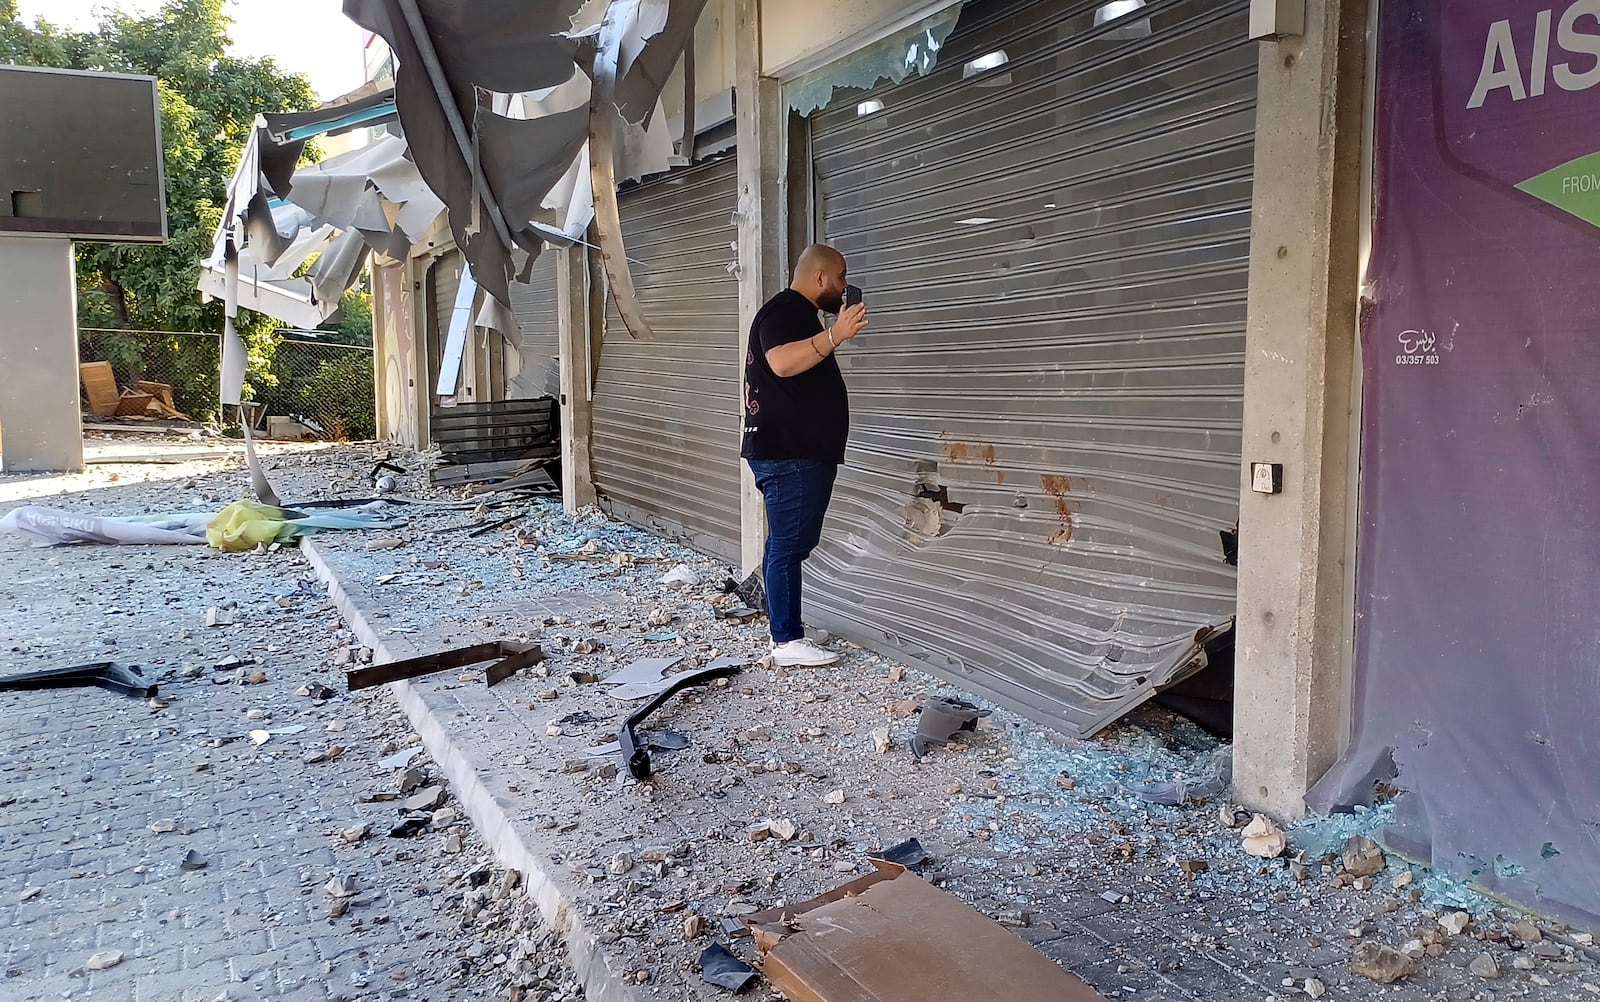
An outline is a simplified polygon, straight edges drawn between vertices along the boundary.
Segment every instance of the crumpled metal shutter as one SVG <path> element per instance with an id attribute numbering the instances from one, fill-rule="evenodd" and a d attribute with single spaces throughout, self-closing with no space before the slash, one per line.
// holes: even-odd
<path id="1" fill-rule="evenodd" d="M 1220 533 L 1237 525 L 1257 49 L 1248 39 L 1246 0 L 1157 0 L 1116 21 L 1095 25 L 1097 3 L 969 3 L 930 76 L 841 97 L 812 122 L 824 238 L 847 253 L 852 281 L 865 288 L 872 325 L 841 354 L 853 406 L 853 433 L 823 543 L 808 567 L 808 614 L 822 626 L 925 666 L 1014 708 L 1073 732 L 1091 734 L 1199 663 L 1198 639 L 1229 627 L 1235 611 L 1235 571 L 1225 562 Z"/>
<path id="2" fill-rule="evenodd" d="M 547 396 L 559 398 L 559 313 L 557 268 L 560 252 L 547 248 L 536 260 L 528 284 L 514 283 L 510 286 L 511 304 L 521 332 L 521 346 L 518 354 L 521 368 L 513 379 L 507 393 L 507 399 L 529 399 Z"/>
<path id="3" fill-rule="evenodd" d="M 739 545 L 739 410 L 742 355 L 738 348 L 738 281 L 729 268 L 735 261 L 737 183 L 735 159 L 731 157 L 670 173 L 620 196 L 624 238 L 639 298 L 656 335 L 652 341 L 632 341 L 613 305 L 609 309 L 593 399 L 592 469 L 603 506 L 621 518 L 722 558 L 736 559 Z"/>

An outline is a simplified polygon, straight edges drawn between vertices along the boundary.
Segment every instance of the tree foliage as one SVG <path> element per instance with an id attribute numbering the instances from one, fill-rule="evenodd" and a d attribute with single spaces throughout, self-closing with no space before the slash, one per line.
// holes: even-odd
<path id="1" fill-rule="evenodd" d="M 61 68 L 153 75 L 159 80 L 170 240 L 165 246 L 77 245 L 80 325 L 88 327 L 221 332 L 222 304 L 201 302 L 196 289 L 199 262 L 207 255 L 226 200 L 226 186 L 257 114 L 311 109 L 316 105 L 307 78 L 282 71 L 271 59 L 242 59 L 228 54 L 230 21 L 223 11 L 223 0 L 168 0 L 153 14 L 141 18 L 114 10 L 102 11 L 95 31 L 62 31 L 42 18 L 27 26 L 20 21 L 15 0 L 0 0 L 0 62 Z M 238 324 L 252 355 L 252 371 L 265 374 L 276 324 L 264 317 L 242 310 Z"/>

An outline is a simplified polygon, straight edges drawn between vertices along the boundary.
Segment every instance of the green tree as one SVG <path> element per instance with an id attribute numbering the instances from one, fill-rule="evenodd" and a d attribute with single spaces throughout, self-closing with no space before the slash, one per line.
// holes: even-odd
<path id="1" fill-rule="evenodd" d="M 357 345 L 370 347 L 373 343 L 373 323 L 371 298 L 367 278 L 364 274 L 357 283 L 344 294 L 337 320 L 321 326 L 318 340 L 334 344 Z"/>
<path id="2" fill-rule="evenodd" d="M 228 54 L 230 21 L 223 11 L 223 0 L 170 0 L 147 18 L 112 10 L 103 12 L 94 32 L 65 32 L 40 19 L 30 26 L 21 23 L 14 0 L 0 0 L 0 62 L 52 67 L 154 75 L 159 81 L 170 241 L 164 246 L 77 245 L 80 324 L 86 327 L 221 332 L 223 308 L 219 302 L 202 303 L 196 290 L 199 262 L 207 254 L 226 199 L 226 186 L 257 114 L 311 109 L 316 105 L 306 78 L 284 72 L 272 60 L 241 59 Z M 268 378 L 276 324 L 267 317 L 241 310 L 238 326 L 249 350 L 252 381 Z"/>

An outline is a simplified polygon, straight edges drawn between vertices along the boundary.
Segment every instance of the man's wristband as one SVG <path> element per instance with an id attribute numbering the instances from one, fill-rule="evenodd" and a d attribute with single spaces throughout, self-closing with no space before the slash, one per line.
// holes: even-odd
<path id="1" fill-rule="evenodd" d="M 834 337 L 831 327 L 825 331 L 829 340 L 832 349 L 836 351 L 838 349 L 838 345 L 834 338 Z"/>
<path id="2" fill-rule="evenodd" d="M 820 351 L 815 342 L 815 334 L 812 338 L 808 339 L 808 343 L 813 349 L 819 358 L 825 358 L 824 354 Z"/>

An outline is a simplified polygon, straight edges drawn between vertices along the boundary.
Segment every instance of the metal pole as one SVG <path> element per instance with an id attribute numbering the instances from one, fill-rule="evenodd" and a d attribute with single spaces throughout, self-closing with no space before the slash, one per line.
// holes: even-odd
<path id="1" fill-rule="evenodd" d="M 465 125 L 419 9 L 416 0 L 398 0 L 401 9 L 425 70 L 441 105 L 458 147 L 473 176 L 475 190 L 487 209 L 494 229 L 507 250 L 514 249 L 515 245 L 504 217 L 479 167 L 474 151 L 474 145 Z"/>

